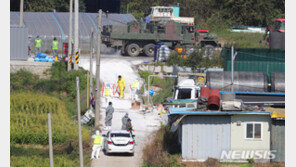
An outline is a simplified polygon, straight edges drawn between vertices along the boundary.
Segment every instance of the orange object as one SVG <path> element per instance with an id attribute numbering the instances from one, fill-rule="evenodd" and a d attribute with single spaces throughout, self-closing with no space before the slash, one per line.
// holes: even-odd
<path id="1" fill-rule="evenodd" d="M 183 50 L 182 48 L 177 48 L 177 53 L 181 53 Z"/>
<path id="2" fill-rule="evenodd" d="M 102 98 L 104 96 L 104 92 L 105 84 L 103 81 L 102 88 Z"/>

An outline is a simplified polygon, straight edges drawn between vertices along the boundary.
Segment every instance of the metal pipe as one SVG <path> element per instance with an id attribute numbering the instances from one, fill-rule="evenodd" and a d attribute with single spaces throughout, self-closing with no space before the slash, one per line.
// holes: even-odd
<path id="1" fill-rule="evenodd" d="M 150 77 L 156 76 L 159 77 L 179 77 L 176 75 L 149 75 L 148 78 L 148 96 L 147 100 L 148 100 L 147 104 L 149 105 L 150 104 L 149 100 L 150 100 L 149 96 L 150 84 Z"/>
<path id="2" fill-rule="evenodd" d="M 22 27 L 23 25 L 23 10 L 24 0 L 20 0 L 20 15 L 19 26 Z"/>
<path id="3" fill-rule="evenodd" d="M 234 48 L 232 45 L 231 50 L 231 92 L 233 93 L 234 90 L 233 89 L 234 75 Z"/>
<path id="4" fill-rule="evenodd" d="M 50 167 L 54 167 L 53 156 L 53 151 L 52 138 L 52 134 L 51 119 L 51 115 L 52 114 L 48 113 L 48 128 L 49 142 L 49 151 L 50 163 Z"/>
<path id="5" fill-rule="evenodd" d="M 93 96 L 93 71 L 92 73 L 93 69 L 93 28 L 91 28 L 91 34 L 90 49 L 90 53 L 91 51 L 90 56 L 90 70 L 89 79 L 90 85 L 89 83 L 90 88 L 89 86 L 90 98 L 90 100 Z M 92 105 L 90 103 L 90 109 L 92 109 Z"/>
<path id="6" fill-rule="evenodd" d="M 74 53 L 76 54 L 76 52 L 79 52 L 79 0 L 75 0 L 74 9 L 75 7 L 74 22 L 74 33 L 75 31 L 74 38 L 75 41 L 74 46 L 74 51 L 75 49 Z M 75 61 L 74 66 L 74 70 L 78 70 L 78 63 L 77 65 Z"/>
<path id="7" fill-rule="evenodd" d="M 70 71 L 71 70 L 73 61 L 71 60 L 73 60 L 72 55 L 72 19 L 73 21 L 72 16 L 73 4 L 73 0 L 70 0 L 69 11 L 69 29 L 68 44 L 68 62 L 67 71 Z"/>
<path id="8" fill-rule="evenodd" d="M 80 167 L 83 167 L 83 148 L 82 141 L 81 126 L 81 118 L 80 103 L 80 97 L 79 88 L 80 90 L 79 83 L 79 77 L 76 77 L 76 83 L 77 99 L 77 104 L 78 120 L 78 126 L 79 142 L 79 151 L 80 163 Z"/>

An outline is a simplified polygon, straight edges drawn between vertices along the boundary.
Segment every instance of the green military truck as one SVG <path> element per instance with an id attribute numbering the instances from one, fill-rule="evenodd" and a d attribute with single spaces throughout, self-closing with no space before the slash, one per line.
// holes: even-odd
<path id="1" fill-rule="evenodd" d="M 196 46 L 204 47 L 211 52 L 207 52 L 213 54 L 216 48 L 220 46 L 217 40 L 216 35 L 210 34 L 208 30 L 195 30 L 194 26 L 190 24 L 179 23 L 174 21 L 168 21 L 166 22 L 153 22 L 147 23 L 131 22 L 124 26 L 113 25 L 109 25 L 103 26 L 102 37 L 102 42 L 109 47 L 121 47 L 121 54 L 130 56 L 135 57 L 142 53 L 150 57 L 154 55 L 154 47 L 156 43 L 162 42 L 168 46 L 169 48 L 173 50 L 180 47 L 185 48 L 193 48 Z"/>

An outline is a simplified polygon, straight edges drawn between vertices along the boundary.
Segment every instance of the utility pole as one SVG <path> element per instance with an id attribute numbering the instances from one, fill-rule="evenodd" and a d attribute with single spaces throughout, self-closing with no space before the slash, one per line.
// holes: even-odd
<path id="1" fill-rule="evenodd" d="M 93 95 L 93 71 L 92 73 L 93 69 L 93 32 L 94 34 L 93 29 L 93 27 L 91 27 L 91 34 L 90 49 L 90 66 L 89 81 L 89 88 L 90 98 L 88 99 L 91 99 Z M 90 109 L 92 109 L 92 105 L 90 103 Z"/>
<path id="2" fill-rule="evenodd" d="M 20 0 L 20 15 L 19 26 L 22 27 L 23 25 L 23 10 L 24 0 Z"/>
<path id="3" fill-rule="evenodd" d="M 83 152 L 82 141 L 81 126 L 81 119 L 80 104 L 80 100 L 79 85 L 79 78 L 77 75 L 76 79 L 76 83 L 77 97 L 77 104 L 78 120 L 78 125 L 79 141 L 79 149 L 80 163 L 80 167 L 83 167 Z"/>
<path id="4" fill-rule="evenodd" d="M 128 5 L 127 3 L 127 9 L 126 13 L 128 14 L 129 3 Z"/>
<path id="5" fill-rule="evenodd" d="M 73 21 L 72 16 L 73 4 L 73 0 L 70 0 L 69 11 L 69 34 L 68 38 L 69 36 L 68 41 L 68 62 L 67 71 L 70 71 L 72 67 L 72 19 Z"/>
<path id="6" fill-rule="evenodd" d="M 75 52 L 74 70 L 78 70 L 78 62 L 76 60 L 77 54 L 78 52 L 78 58 L 79 56 L 79 25 L 78 27 L 79 23 L 79 15 L 78 17 L 79 11 L 79 0 L 75 0 L 74 11 L 75 13 L 74 18 L 75 16 L 74 23 L 74 41 L 75 39 L 74 44 L 74 54 Z"/>
<path id="7" fill-rule="evenodd" d="M 48 128 L 49 142 L 49 153 L 50 163 L 50 167 L 54 167 L 53 156 L 53 150 L 52 139 L 52 135 L 51 120 L 51 116 L 49 112 L 48 114 Z"/>
<path id="8" fill-rule="evenodd" d="M 231 92 L 233 93 L 234 92 L 233 88 L 234 80 L 234 61 L 236 57 L 237 53 L 238 52 L 234 53 L 234 48 L 232 45 L 231 50 Z"/>
<path id="9" fill-rule="evenodd" d="M 96 79 L 95 102 L 95 127 L 98 127 L 99 123 L 100 105 L 100 55 L 101 37 L 101 28 L 102 30 L 101 23 L 102 11 L 100 8 L 99 13 L 98 24 L 97 47 L 96 67 Z"/>

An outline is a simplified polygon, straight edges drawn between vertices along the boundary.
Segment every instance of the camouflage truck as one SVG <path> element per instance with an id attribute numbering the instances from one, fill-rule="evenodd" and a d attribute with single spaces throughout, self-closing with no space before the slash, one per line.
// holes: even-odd
<path id="1" fill-rule="evenodd" d="M 103 26 L 102 37 L 102 42 L 109 47 L 121 47 L 121 52 L 124 56 L 126 54 L 130 56 L 135 57 L 142 53 L 150 57 L 154 55 L 154 48 L 156 43 L 162 42 L 166 45 L 173 50 L 180 47 L 185 48 L 193 48 L 196 46 L 205 47 L 210 50 L 214 51 L 215 47 L 219 46 L 216 35 L 210 34 L 209 35 L 209 31 L 196 31 L 194 26 L 189 24 L 185 24 L 172 21 L 168 21 L 166 22 L 153 22 L 147 23 L 131 22 L 124 26 L 113 25 L 109 25 Z"/>

